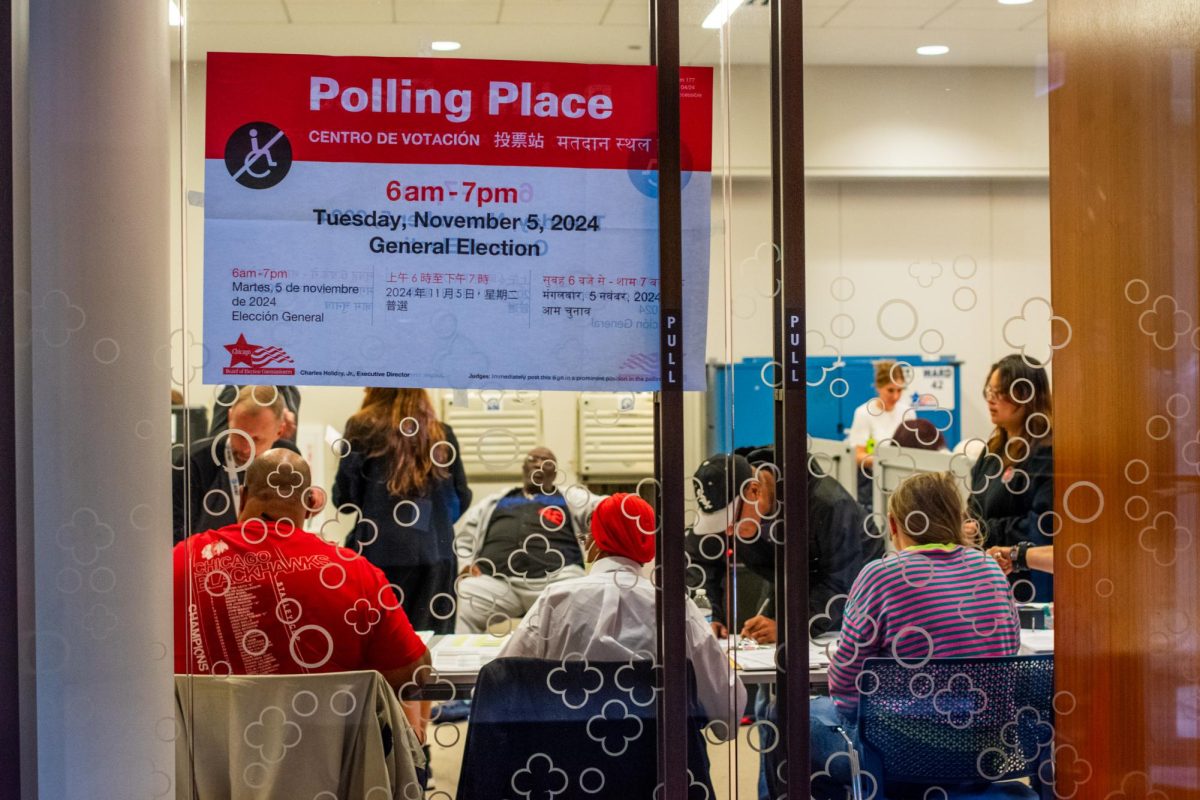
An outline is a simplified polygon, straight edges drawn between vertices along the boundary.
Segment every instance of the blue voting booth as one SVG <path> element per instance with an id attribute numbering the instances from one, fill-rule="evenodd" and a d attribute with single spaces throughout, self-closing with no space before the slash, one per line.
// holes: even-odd
<path id="1" fill-rule="evenodd" d="M 951 356 L 931 360 L 915 355 L 866 355 L 835 357 L 824 356 L 807 358 L 808 402 L 808 433 L 815 438 L 844 440 L 852 421 L 854 409 L 876 395 L 874 384 L 874 363 L 883 359 L 892 359 L 912 367 L 908 401 L 914 405 L 920 397 L 924 402 L 917 414 L 940 428 L 951 449 L 961 440 L 961 407 L 960 362 Z M 717 452 L 729 448 L 764 444 L 774 439 L 773 408 L 774 387 L 779 385 L 779 375 L 770 358 L 746 358 L 732 365 L 708 364 L 708 453 Z"/>

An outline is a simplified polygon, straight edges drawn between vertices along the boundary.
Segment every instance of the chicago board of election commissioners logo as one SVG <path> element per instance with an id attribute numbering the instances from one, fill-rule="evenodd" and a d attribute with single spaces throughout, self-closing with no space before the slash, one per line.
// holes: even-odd
<path id="1" fill-rule="evenodd" d="M 232 178 L 243 186 L 253 189 L 266 189 L 277 185 L 289 172 L 293 157 L 290 141 L 281 129 L 267 122 L 250 122 L 238 128 L 228 139 L 225 150 L 225 163 Z"/>
<path id="2" fill-rule="evenodd" d="M 230 354 L 230 363 L 222 372 L 226 375 L 293 375 L 295 371 L 294 367 L 284 366 L 294 364 L 292 357 L 284 350 L 277 346 L 266 346 L 248 343 L 244 334 L 240 334 L 237 342 L 223 346 Z"/>

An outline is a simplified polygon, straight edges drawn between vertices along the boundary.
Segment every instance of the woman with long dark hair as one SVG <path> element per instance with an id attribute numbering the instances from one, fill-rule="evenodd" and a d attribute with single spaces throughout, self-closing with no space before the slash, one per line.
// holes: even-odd
<path id="1" fill-rule="evenodd" d="M 362 515 L 345 542 L 381 569 L 393 587 L 414 629 L 453 633 L 456 603 L 453 593 L 457 559 L 453 549 L 453 524 L 470 505 L 471 497 L 454 432 L 438 420 L 428 394 L 424 389 L 366 388 L 362 408 L 347 421 L 344 437 L 349 446 L 340 460 L 332 494 L 337 509 L 352 503 Z M 422 743 L 431 714 L 430 701 L 404 701 L 404 711 Z M 425 743 L 427 762 L 431 752 Z"/>
<path id="2" fill-rule="evenodd" d="M 1050 537 L 1056 532 L 1052 516 L 1053 498 L 1052 407 L 1049 379 L 1041 363 L 1029 357 L 1013 354 L 992 365 L 984 391 L 991 420 L 995 427 L 971 474 L 969 506 L 985 547 L 1026 547 L 1050 543 Z M 1020 596 L 1021 600 L 1031 599 L 1050 600 L 1052 595 L 1051 575 L 1039 574 L 1030 579 L 1035 588 L 1035 598 Z"/>
<path id="3" fill-rule="evenodd" d="M 453 525 L 470 504 L 471 496 L 454 432 L 438 420 L 427 392 L 422 389 L 366 388 L 362 408 L 347 421 L 344 436 L 350 450 L 341 457 L 333 490 L 333 500 L 338 508 L 352 503 L 363 515 L 345 542 L 381 569 L 397 588 L 405 611 L 415 629 L 447 633 L 454 631 L 456 555 L 453 549 Z"/>

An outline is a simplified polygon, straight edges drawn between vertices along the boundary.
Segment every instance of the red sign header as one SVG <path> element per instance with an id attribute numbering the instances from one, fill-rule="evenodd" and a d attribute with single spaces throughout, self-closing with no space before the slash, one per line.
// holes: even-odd
<path id="1" fill-rule="evenodd" d="M 330 162 L 463 164 L 622 169 L 652 169 L 658 155 L 655 67 L 482 60 L 211 53 L 208 60 L 206 159 L 228 159 L 227 144 L 234 134 L 256 124 L 285 138 L 294 161 Z M 712 141 L 712 68 L 685 68 L 680 71 L 683 169 L 710 172 Z"/>

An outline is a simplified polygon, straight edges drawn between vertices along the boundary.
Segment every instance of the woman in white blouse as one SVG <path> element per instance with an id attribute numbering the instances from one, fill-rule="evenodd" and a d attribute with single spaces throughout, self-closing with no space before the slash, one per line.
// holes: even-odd
<path id="1" fill-rule="evenodd" d="M 873 452 L 877 444 L 892 437 L 894 432 L 903 421 L 905 412 L 909 406 L 902 401 L 904 390 L 903 368 L 894 360 L 875 361 L 875 387 L 878 395 L 855 409 L 848 440 L 855 448 L 856 464 L 869 468 L 874 464 Z"/>
<path id="2" fill-rule="evenodd" d="M 902 401 L 904 390 L 904 368 L 892 359 L 874 362 L 876 396 L 856 408 L 847 440 L 855 449 L 855 457 L 858 468 L 858 502 L 870 511 L 872 503 L 872 487 L 874 452 L 878 444 L 893 437 L 893 433 L 902 422 L 909 404 Z"/>

